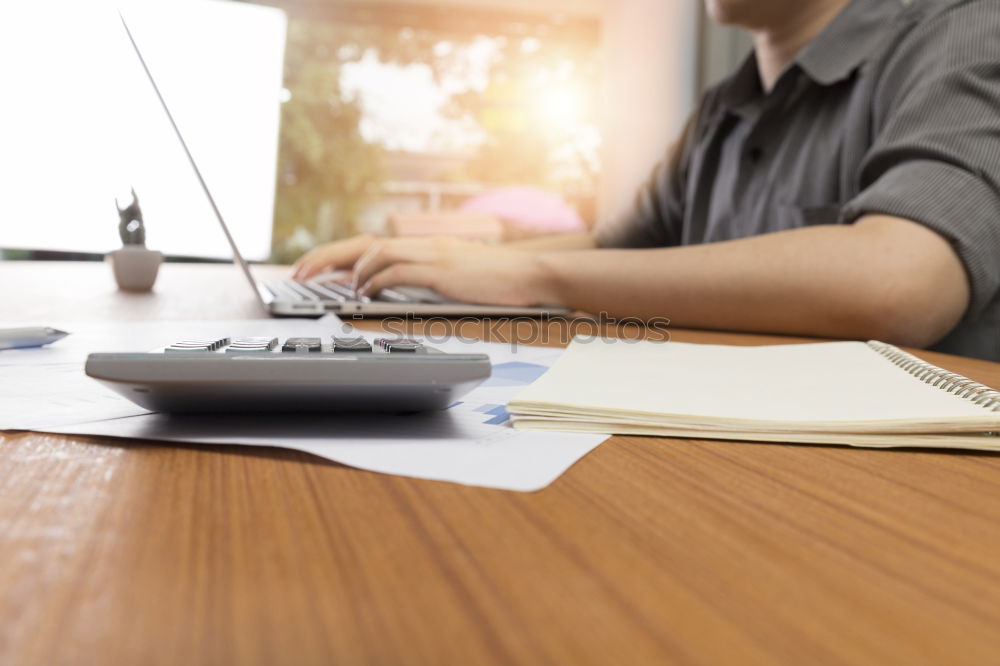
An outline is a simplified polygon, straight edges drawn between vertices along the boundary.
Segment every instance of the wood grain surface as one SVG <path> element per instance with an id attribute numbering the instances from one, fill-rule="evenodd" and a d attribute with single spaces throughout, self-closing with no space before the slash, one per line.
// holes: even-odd
<path id="1" fill-rule="evenodd" d="M 622 437 L 611 438 L 543 492 L 519 494 L 358 471 L 292 450 L 226 446 L 190 446 L 7 432 L 0 434 L 0 664 L 1000 664 L 1000 457 L 988 454 L 870 450 Z M 155 294 L 131 295 L 115 292 L 107 266 L 96 264 L 35 264 L 0 261 L 0 319 L 6 320 L 242 318 L 260 315 L 231 266 L 165 265 Z M 923 352 L 925 359 L 1000 387 L 1000 365 Z M 674 339 L 751 345 L 779 340 L 765 336 L 674 330 Z M 481 335 L 500 339 L 515 331 L 479 326 Z M 552 323 L 549 344 L 557 344 L 565 323 Z M 198 286 L 193 300 L 180 292 Z"/>

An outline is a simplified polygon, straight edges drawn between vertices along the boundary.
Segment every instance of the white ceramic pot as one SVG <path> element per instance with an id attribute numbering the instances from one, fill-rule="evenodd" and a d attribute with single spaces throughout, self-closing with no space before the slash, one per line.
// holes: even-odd
<path id="1" fill-rule="evenodd" d="M 163 253 L 137 246 L 125 246 L 107 254 L 104 259 L 111 263 L 115 279 L 120 289 L 131 291 L 147 291 L 151 289 L 156 279 L 159 267 L 163 260 Z"/>

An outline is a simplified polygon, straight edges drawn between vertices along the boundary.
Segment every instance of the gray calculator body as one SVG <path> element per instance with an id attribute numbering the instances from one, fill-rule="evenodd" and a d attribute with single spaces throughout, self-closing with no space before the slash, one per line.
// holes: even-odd
<path id="1" fill-rule="evenodd" d="M 160 412 L 365 411 L 397 412 L 444 409 L 490 376 L 491 364 L 486 354 L 448 354 L 418 344 L 400 351 L 375 346 L 369 351 L 338 350 L 328 341 L 319 348 L 291 350 L 280 346 L 254 351 L 233 350 L 229 343 L 210 350 L 163 349 L 147 353 L 96 353 L 88 356 L 85 373 L 143 408 Z"/>

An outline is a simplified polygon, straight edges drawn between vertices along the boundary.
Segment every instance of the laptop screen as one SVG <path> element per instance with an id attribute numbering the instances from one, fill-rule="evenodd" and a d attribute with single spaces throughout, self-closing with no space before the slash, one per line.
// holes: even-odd
<path id="1" fill-rule="evenodd" d="M 104 253 L 120 246 L 114 200 L 135 187 L 144 209 L 148 247 L 173 255 L 229 258 L 229 246 L 218 231 L 211 210 L 146 79 L 111 2 L 15 2 L 0 9 L 0 59 L 14 66 L 4 68 L 6 94 L 0 120 L 0 180 L 6 184 L 0 203 L 0 219 L 25 222 L 0 225 L 0 247 Z M 248 259 L 266 259 L 270 253 L 285 35 L 285 13 L 273 8 L 216 0 L 172 0 L 168 3 L 129 3 L 125 16 L 232 230 Z"/>
<path id="2" fill-rule="evenodd" d="M 136 54 L 138 60 L 148 80 L 186 158 L 193 174 L 212 211 L 212 215 L 218 223 L 235 260 L 248 282 L 254 294 L 263 306 L 263 301 L 249 267 L 238 247 L 229 227 L 225 221 L 217 200 L 206 181 L 205 176 L 195 158 L 161 89 L 125 16 L 119 13 L 122 25 Z"/>

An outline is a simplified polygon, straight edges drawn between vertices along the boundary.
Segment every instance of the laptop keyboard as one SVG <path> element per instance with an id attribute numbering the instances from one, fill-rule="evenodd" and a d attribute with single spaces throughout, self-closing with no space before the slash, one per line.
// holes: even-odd
<path id="1" fill-rule="evenodd" d="M 378 302 L 385 302 L 409 304 L 426 303 L 442 303 L 446 300 L 431 290 L 420 287 L 383 288 L 376 297 L 356 296 L 352 288 L 333 280 L 321 282 L 310 280 L 300 282 L 287 279 L 262 282 L 264 286 L 278 299 L 290 301 L 332 301 L 340 303 L 357 302 L 363 303 Z"/>

